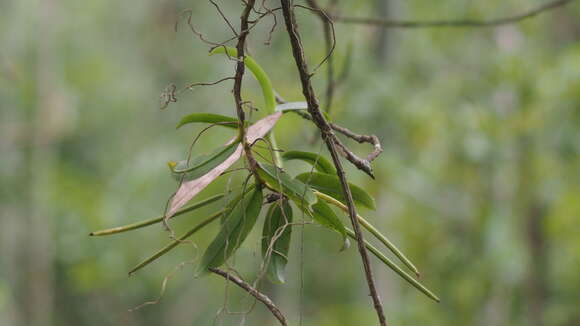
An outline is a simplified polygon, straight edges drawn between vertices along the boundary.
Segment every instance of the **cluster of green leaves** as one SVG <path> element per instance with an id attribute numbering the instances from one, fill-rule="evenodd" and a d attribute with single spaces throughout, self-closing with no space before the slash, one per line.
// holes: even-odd
<path id="1" fill-rule="evenodd" d="M 315 153 L 300 151 L 286 151 L 277 159 L 273 150 L 272 157 L 273 165 L 263 159 L 259 161 L 253 173 L 255 182 L 249 185 L 245 184 L 241 193 L 229 201 L 226 206 L 162 249 L 132 269 L 133 273 L 155 260 L 210 223 L 222 216 L 220 230 L 205 251 L 198 267 L 198 276 L 207 273 L 209 269 L 221 266 L 238 250 L 254 228 L 261 213 L 266 211 L 262 231 L 262 252 L 265 269 L 270 280 L 275 283 L 285 283 L 285 272 L 291 240 L 293 218 L 295 209 L 309 217 L 316 223 L 337 233 L 342 240 L 342 250 L 349 248 L 349 238 L 357 239 L 353 232 L 348 228 L 332 207 L 345 211 L 347 204 L 334 166 L 323 156 Z M 186 160 L 168 163 L 172 176 L 179 181 L 179 188 L 166 216 L 131 225 L 92 233 L 102 235 L 122 232 L 157 223 L 210 204 L 225 196 L 218 195 L 188 207 L 181 207 L 239 159 L 242 155 L 242 146 L 239 139 L 234 138 L 224 146 L 217 148 L 210 154 L 205 154 Z M 209 113 L 192 113 L 182 118 L 177 128 L 194 123 L 208 123 L 229 128 L 247 128 L 247 141 L 265 136 L 274 144 L 274 134 L 271 130 L 282 113 L 276 111 L 272 86 L 268 76 L 251 57 L 246 56 L 245 63 L 261 85 L 266 105 L 266 112 L 271 114 L 256 123 L 240 126 L 236 118 Z M 440 299 L 371 244 L 366 242 L 368 250 L 387 266 L 416 288 L 434 300 Z M 418 271 L 405 255 L 363 217 L 357 216 L 359 223 L 386 246 L 412 272 L 418 275 Z M 374 211 L 376 207 L 374 198 L 360 187 L 350 183 L 354 204 Z M 312 168 L 295 176 L 288 174 L 282 167 L 284 161 L 299 160 L 310 164 Z M 218 47 L 211 53 L 224 53 L 234 58 L 237 54 L 234 48 Z M 263 192 L 270 192 L 273 196 L 265 196 Z M 264 198 L 274 198 L 265 202 Z"/>

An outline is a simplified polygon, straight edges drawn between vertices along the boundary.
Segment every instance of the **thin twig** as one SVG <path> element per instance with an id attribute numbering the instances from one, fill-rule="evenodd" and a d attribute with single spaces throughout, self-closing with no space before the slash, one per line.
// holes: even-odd
<path id="1" fill-rule="evenodd" d="M 269 309 L 276 319 L 277 318 L 281 325 L 285 326 L 288 325 L 286 319 L 284 315 L 272 301 L 269 297 L 262 293 L 258 290 L 247 283 L 240 278 L 220 269 L 216 268 L 209 268 L 210 271 L 224 278 L 228 281 L 232 282 L 247 292 L 265 305 L 267 309 Z"/>
<path id="2" fill-rule="evenodd" d="M 503 25 L 516 23 L 536 16 L 544 12 L 552 10 L 564 6 L 574 0 L 557 0 L 539 6 L 535 8 L 522 13 L 511 16 L 487 20 L 469 20 L 471 19 L 457 20 L 429 21 L 398 21 L 379 18 L 352 17 L 337 15 L 331 16 L 335 21 L 340 23 L 373 25 L 388 28 L 426 28 L 449 27 L 493 27 Z"/>
<path id="3" fill-rule="evenodd" d="M 353 200 L 351 191 L 347 181 L 345 172 L 343 168 L 333 140 L 335 137 L 330 126 L 320 111 L 318 101 L 314 92 L 310 79 L 311 75 L 308 70 L 303 48 L 298 31 L 291 0 L 281 0 L 283 14 L 293 53 L 294 58 L 299 72 L 303 93 L 308 104 L 308 110 L 320 131 L 334 162 L 344 195 L 346 199 L 350 218 L 356 235 L 359 252 L 362 260 L 366 279 L 378 318 L 381 326 L 387 325 L 381 301 L 377 292 L 373 275 L 360 226 L 357 219 L 357 215 Z"/>
<path id="4" fill-rule="evenodd" d="M 317 15 L 321 21 L 323 25 L 324 29 L 324 36 L 326 49 L 325 50 L 328 55 L 327 60 L 327 76 L 325 96 L 325 104 L 326 112 L 330 112 L 334 95 L 335 86 L 334 65 L 334 60 L 332 55 L 331 50 L 335 45 L 331 36 L 333 34 L 332 27 L 332 21 L 327 17 L 329 17 L 327 13 L 325 13 L 316 0 L 307 0 L 308 5 L 314 9 Z"/>
<path id="5" fill-rule="evenodd" d="M 374 150 L 368 155 L 366 159 L 362 159 L 355 154 L 337 138 L 334 136 L 334 141 L 341 155 L 359 169 L 366 173 L 372 178 L 374 178 L 371 162 L 379 156 L 383 151 L 381 143 L 377 136 L 373 135 L 359 135 L 349 130 L 349 129 L 333 123 L 329 123 L 331 129 L 342 134 L 347 137 L 352 139 L 360 143 L 369 143 L 374 146 Z M 297 110 L 291 111 L 297 114 L 306 120 L 313 121 L 312 117 L 310 114 Z M 279 96 L 277 101 L 283 101 Z"/>
<path id="6" fill-rule="evenodd" d="M 233 90 L 236 107 L 236 112 L 238 117 L 239 123 L 240 138 L 244 147 L 244 151 L 248 160 L 250 166 L 249 167 L 251 171 L 256 171 L 257 167 L 257 163 L 254 158 L 251 150 L 245 138 L 245 113 L 243 108 L 244 102 L 241 96 L 241 92 L 243 77 L 245 70 L 245 62 L 244 64 L 246 38 L 249 33 L 248 22 L 249 16 L 255 3 L 255 0 L 248 0 L 240 19 L 241 21 L 240 31 L 236 48 L 237 50 L 237 58 L 234 87 Z"/>

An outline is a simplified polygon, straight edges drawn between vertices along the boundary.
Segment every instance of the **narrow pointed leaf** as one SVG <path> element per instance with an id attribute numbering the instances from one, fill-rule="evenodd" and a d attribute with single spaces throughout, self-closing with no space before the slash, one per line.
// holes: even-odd
<path id="1" fill-rule="evenodd" d="M 179 181 L 183 180 L 186 181 L 196 179 L 204 175 L 226 160 L 227 158 L 231 156 L 236 149 L 238 142 L 236 142 L 217 149 L 212 154 L 203 154 L 191 159 L 189 164 L 184 160 L 174 164 L 169 163 L 173 178 Z"/>
<path id="2" fill-rule="evenodd" d="M 177 239 L 172 241 L 164 247 L 148 258 L 144 260 L 133 268 L 128 274 L 131 275 L 159 258 L 180 244 L 185 240 L 207 225 L 223 215 L 226 209 L 218 211 L 205 220 L 197 225 L 193 228 Z"/>
<path id="3" fill-rule="evenodd" d="M 238 121 L 236 118 L 222 115 L 218 114 L 208 113 L 193 113 L 183 117 L 177 125 L 177 129 L 184 125 L 192 123 L 216 123 L 221 126 L 234 129 L 238 128 Z"/>
<path id="4" fill-rule="evenodd" d="M 125 232 L 144 227 L 161 222 L 164 218 L 164 216 L 159 217 L 127 225 L 104 230 L 96 231 L 89 234 L 91 236 L 101 236 L 119 233 Z M 224 194 L 219 194 L 204 200 L 188 206 L 184 207 L 176 212 L 173 216 L 178 216 L 195 210 L 209 204 L 214 202 L 224 197 Z"/>
<path id="5" fill-rule="evenodd" d="M 271 205 L 265 219 L 262 237 L 262 254 L 267 264 L 267 274 L 269 279 L 275 283 L 285 283 L 284 271 L 288 260 L 288 254 L 290 246 L 292 226 L 288 224 L 292 222 L 292 209 L 287 200 L 283 199 Z"/>
<path id="6" fill-rule="evenodd" d="M 307 184 L 312 188 L 337 199 L 344 204 L 347 204 L 343 193 L 340 181 L 336 175 L 333 175 L 313 172 L 313 173 L 308 172 L 298 175 L 296 178 Z M 363 189 L 353 184 L 349 183 L 353 199 L 356 205 L 361 205 L 370 209 L 376 209 L 375 199 Z"/>
<path id="7" fill-rule="evenodd" d="M 249 194 L 243 197 L 232 209 L 229 213 L 218 234 L 208 247 L 203 256 L 198 271 L 199 275 L 207 273 L 208 268 L 221 266 L 240 246 L 246 238 L 254 226 L 261 209 L 263 198 L 261 189 L 255 189 Z"/>
<path id="8" fill-rule="evenodd" d="M 270 79 L 266 73 L 251 56 L 245 55 L 244 60 L 245 65 L 252 73 L 256 79 L 259 83 L 262 90 L 263 95 L 265 103 L 266 112 L 270 114 L 275 112 L 275 108 L 276 104 L 275 99 L 275 94 Z M 214 54 L 225 53 L 231 57 L 237 57 L 237 49 L 230 47 L 223 46 L 219 46 L 214 49 L 210 52 L 210 55 Z"/>
<path id="9" fill-rule="evenodd" d="M 372 234 L 380 241 L 412 271 L 418 276 L 420 275 L 419 272 L 415 266 L 394 244 L 384 235 L 374 227 L 374 226 L 361 216 L 357 214 L 357 218 L 360 224 Z M 321 199 L 339 208 L 348 214 L 348 207 L 336 199 L 332 197 L 322 193 L 315 191 L 316 196 Z"/>
<path id="10" fill-rule="evenodd" d="M 280 104 L 276 106 L 276 111 L 285 112 L 296 110 L 307 110 L 308 106 L 307 102 L 288 102 L 286 103 Z"/>
<path id="11" fill-rule="evenodd" d="M 206 174 L 196 179 L 184 182 L 180 186 L 173 197 L 167 215 L 169 217 L 173 215 L 190 200 L 224 172 L 240 158 L 243 152 L 242 144 L 239 144 L 231 155 L 224 161 Z M 277 112 L 258 121 L 249 127 L 246 134 L 246 138 L 249 143 L 253 143 L 257 139 L 267 134 L 276 123 L 282 114 Z M 231 144 L 236 140 L 234 138 L 226 144 Z"/>
<path id="12" fill-rule="evenodd" d="M 404 271 L 383 254 L 380 251 L 367 241 L 365 239 L 365 247 L 374 255 L 392 270 L 409 283 L 418 290 L 437 302 L 440 302 L 440 299 L 431 291 L 418 281 Z M 357 239 L 353 231 L 349 229 L 347 229 L 348 236 L 355 240 Z"/>
<path id="13" fill-rule="evenodd" d="M 260 178 L 268 184 L 272 188 L 281 193 L 282 193 L 297 202 L 304 202 L 309 206 L 313 205 L 317 200 L 317 198 L 309 187 L 302 182 L 293 178 L 282 170 L 269 164 L 263 163 L 259 163 L 257 171 Z"/>
<path id="14" fill-rule="evenodd" d="M 332 230 L 338 232 L 342 236 L 343 240 L 343 246 L 340 250 L 345 250 L 350 246 L 350 242 L 348 241 L 346 228 L 342 221 L 341 221 L 330 207 L 323 201 L 319 201 L 310 208 L 306 208 L 298 202 L 295 201 L 296 205 L 302 209 L 306 213 L 312 217 L 316 222 Z"/>
<path id="15" fill-rule="evenodd" d="M 315 153 L 302 151 L 287 151 L 282 154 L 282 158 L 285 160 L 301 160 L 310 164 L 318 171 L 324 173 L 336 175 L 336 171 L 333 165 L 324 157 Z"/>

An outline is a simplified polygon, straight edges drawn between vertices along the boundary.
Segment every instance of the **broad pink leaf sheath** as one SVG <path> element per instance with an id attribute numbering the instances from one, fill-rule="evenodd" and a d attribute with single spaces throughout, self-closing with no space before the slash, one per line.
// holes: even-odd
<path id="1" fill-rule="evenodd" d="M 172 216 L 190 200 L 223 173 L 241 157 L 243 153 L 243 148 L 241 143 L 232 154 L 223 162 L 203 176 L 193 180 L 187 181 L 182 183 L 173 198 L 166 216 L 167 219 Z M 268 133 L 276 123 L 281 116 L 283 112 L 277 112 L 258 121 L 249 127 L 246 134 L 247 143 L 251 144 Z M 230 144 L 236 139 L 234 138 L 225 145 Z"/>

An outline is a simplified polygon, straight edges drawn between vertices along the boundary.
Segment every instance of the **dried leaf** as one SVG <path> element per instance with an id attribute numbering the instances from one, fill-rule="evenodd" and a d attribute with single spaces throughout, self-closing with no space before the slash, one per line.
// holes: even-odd
<path id="1" fill-rule="evenodd" d="M 191 159 L 188 165 L 186 160 L 178 162 L 179 163 L 169 162 L 168 164 L 172 172 L 172 176 L 178 181 L 184 181 L 196 179 L 204 175 L 208 172 L 227 159 L 235 150 L 238 143 L 236 142 L 220 148 L 208 155 L 203 154 Z"/>
<path id="2" fill-rule="evenodd" d="M 240 158 L 243 152 L 242 144 L 239 144 L 231 155 L 223 162 L 201 177 L 188 181 L 182 183 L 173 198 L 166 216 L 170 217 L 176 213 L 177 211 L 202 190 L 224 172 Z M 282 114 L 277 112 L 258 121 L 249 127 L 246 134 L 246 138 L 249 143 L 253 143 L 257 139 L 263 137 L 276 123 Z M 226 145 L 234 142 L 235 138 L 226 144 Z"/>

